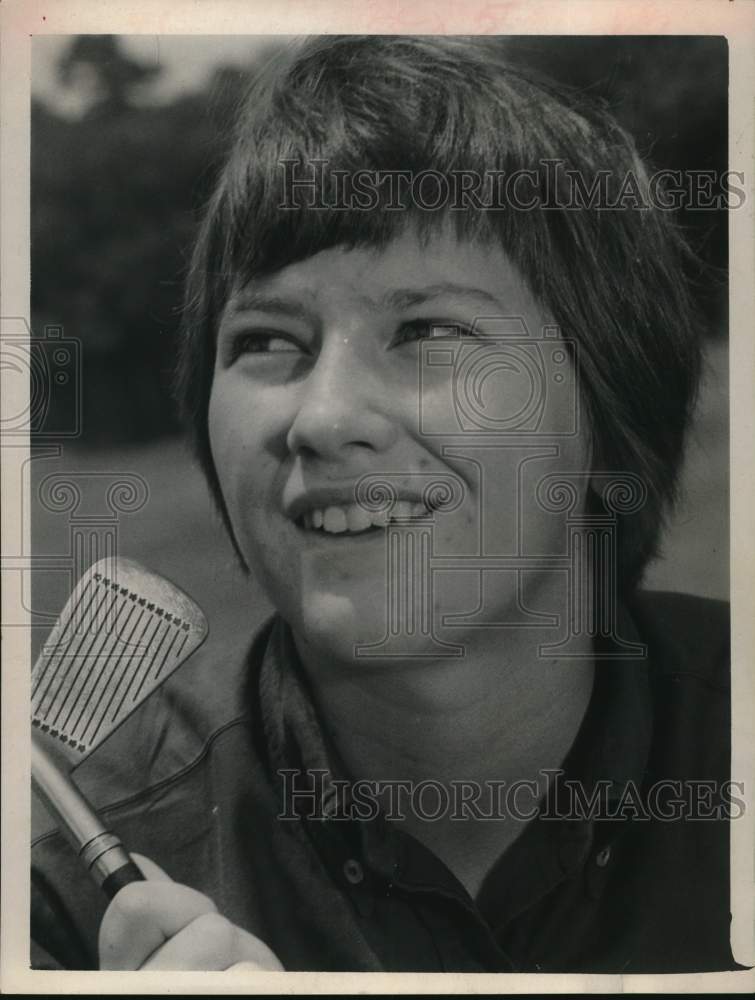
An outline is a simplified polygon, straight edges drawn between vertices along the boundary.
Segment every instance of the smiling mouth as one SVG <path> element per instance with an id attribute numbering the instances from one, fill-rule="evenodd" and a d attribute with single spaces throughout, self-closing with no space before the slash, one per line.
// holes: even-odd
<path id="1" fill-rule="evenodd" d="M 388 510 L 371 512 L 356 504 L 335 505 L 309 510 L 295 521 L 296 525 L 303 530 L 317 534 L 350 536 L 382 533 L 388 525 L 410 525 L 427 521 L 432 515 L 433 511 L 422 502 L 398 501 Z"/>

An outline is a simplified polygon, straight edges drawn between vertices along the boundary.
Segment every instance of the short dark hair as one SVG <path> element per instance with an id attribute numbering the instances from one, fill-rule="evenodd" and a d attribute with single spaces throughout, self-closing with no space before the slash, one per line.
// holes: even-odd
<path id="1" fill-rule="evenodd" d="M 543 79 L 509 60 L 499 38 L 394 36 L 323 36 L 291 44 L 260 73 L 241 107 L 231 152 L 204 217 L 188 277 L 177 390 L 198 458 L 233 540 L 210 448 L 207 418 L 219 317 L 235 286 L 331 247 L 383 247 L 409 224 L 425 236 L 451 216 L 460 237 L 495 240 L 519 269 L 535 296 L 549 309 L 565 336 L 579 343 L 581 397 L 591 429 L 594 469 L 630 472 L 642 478 L 649 494 L 642 510 L 621 518 L 618 563 L 623 588 L 635 586 L 656 549 L 665 514 L 675 498 L 685 432 L 693 407 L 700 369 L 700 336 L 689 285 L 691 252 L 671 215 L 647 200 L 640 206 L 543 207 L 524 212 L 507 208 L 430 212 L 415 204 L 404 211 L 386 211 L 384 199 L 371 212 L 355 208 L 281 209 L 281 162 L 327 160 L 322 177 L 329 183 L 333 171 L 434 171 L 445 176 L 463 170 L 484 174 L 534 169 L 541 206 L 554 198 L 540 164 L 556 160 L 588 181 L 604 172 L 615 191 L 631 173 L 642 193 L 648 190 L 649 174 L 632 140 L 602 104 Z"/>

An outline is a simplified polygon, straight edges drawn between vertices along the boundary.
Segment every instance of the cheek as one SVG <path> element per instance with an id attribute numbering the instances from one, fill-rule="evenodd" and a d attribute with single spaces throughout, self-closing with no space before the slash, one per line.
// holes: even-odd
<path id="1" fill-rule="evenodd" d="M 217 475 L 227 502 L 227 487 L 230 473 L 233 468 L 233 453 L 237 445 L 235 441 L 235 433 L 238 422 L 230 419 L 231 409 L 229 405 L 228 394 L 214 386 L 210 398 L 208 410 L 208 433 L 211 452 Z"/>
<path id="2" fill-rule="evenodd" d="M 264 459 L 265 449 L 263 443 L 264 429 L 247 392 L 242 391 L 229 380 L 214 383 L 208 407 L 208 434 L 214 465 L 228 511 L 234 523 L 240 505 L 247 506 L 254 493 L 264 487 L 265 466 Z"/>
<path id="3" fill-rule="evenodd" d="M 455 343 L 429 341 L 422 345 L 420 358 L 419 399 L 420 433 L 427 435 L 487 435 L 501 440 L 519 434 L 565 439 L 578 432 L 580 414 L 578 385 L 573 350 L 570 344 L 559 339 L 528 342 L 500 340 L 471 340 Z"/>

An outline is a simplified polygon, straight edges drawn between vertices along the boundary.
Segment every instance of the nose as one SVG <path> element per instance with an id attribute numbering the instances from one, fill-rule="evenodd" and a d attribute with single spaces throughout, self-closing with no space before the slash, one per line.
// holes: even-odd
<path id="1" fill-rule="evenodd" d="M 324 344 L 314 364 L 301 384 L 301 395 L 295 415 L 287 435 L 287 445 L 290 452 L 332 460 L 350 459 L 355 451 L 384 452 L 397 437 L 396 423 L 389 411 L 390 388 L 381 377 L 374 364 L 346 337 L 340 336 Z"/>

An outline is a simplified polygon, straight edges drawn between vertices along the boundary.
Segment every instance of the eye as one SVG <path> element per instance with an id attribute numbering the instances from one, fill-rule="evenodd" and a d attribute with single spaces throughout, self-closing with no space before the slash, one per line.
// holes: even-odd
<path id="1" fill-rule="evenodd" d="M 229 350 L 229 363 L 233 363 L 241 357 L 248 355 L 289 355 L 301 353 L 303 348 L 291 337 L 275 331 L 253 331 L 240 333 L 232 339 Z"/>
<path id="2" fill-rule="evenodd" d="M 468 326 L 457 321 L 428 318 L 417 318 L 402 323 L 397 333 L 394 343 L 400 344 L 427 339 L 443 338 L 476 337 L 474 331 Z"/>

